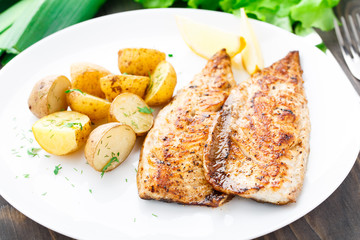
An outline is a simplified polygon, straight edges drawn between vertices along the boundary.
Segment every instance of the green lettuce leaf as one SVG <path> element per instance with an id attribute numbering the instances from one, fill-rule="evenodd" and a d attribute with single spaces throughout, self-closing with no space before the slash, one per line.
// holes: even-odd
<path id="1" fill-rule="evenodd" d="M 335 17 L 332 8 L 338 4 L 340 0 L 177 0 L 134 0 L 137 2 L 141 3 L 146 7 L 169 7 L 175 5 L 179 5 L 178 2 L 187 3 L 187 7 L 214 10 L 222 9 L 220 10 L 237 15 L 240 8 L 244 8 L 249 17 L 270 23 L 277 26 L 300 35 L 305 35 L 313 31 L 313 27 L 326 31 L 334 28 L 333 21 Z"/>
<path id="2" fill-rule="evenodd" d="M 219 9 L 219 1 L 217 0 L 189 0 L 188 2 L 188 6 L 192 8 L 201 8 L 211 10 L 215 10 Z"/>
<path id="3" fill-rule="evenodd" d="M 166 8 L 172 6 L 174 4 L 175 0 L 136 0 L 134 1 L 140 3 L 146 8 Z"/>
<path id="4" fill-rule="evenodd" d="M 339 0 L 302 0 L 301 2 L 292 8 L 290 13 L 291 17 L 294 21 L 300 21 L 302 28 L 308 28 L 315 27 L 320 29 L 326 31 L 333 29 L 334 27 L 333 18 L 334 20 L 335 16 L 331 8 L 335 6 L 339 3 Z"/>

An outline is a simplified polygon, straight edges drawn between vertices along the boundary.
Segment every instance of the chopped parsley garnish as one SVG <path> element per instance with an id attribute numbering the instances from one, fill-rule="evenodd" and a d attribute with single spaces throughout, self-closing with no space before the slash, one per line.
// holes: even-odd
<path id="1" fill-rule="evenodd" d="M 45 191 L 44 193 L 40 195 L 44 196 L 48 193 L 46 192 Z"/>
<path id="2" fill-rule="evenodd" d="M 150 114 L 154 112 L 154 109 L 150 108 L 146 106 L 142 108 L 138 107 L 137 107 L 139 112 L 143 113 Z"/>
<path id="3" fill-rule="evenodd" d="M 72 122 L 68 123 L 64 126 L 69 127 L 71 127 L 69 128 L 76 126 L 74 125 L 78 125 L 82 131 L 83 127 L 81 123 L 70 123 Z"/>
<path id="4" fill-rule="evenodd" d="M 66 90 L 65 93 L 69 93 L 75 91 L 77 91 L 84 95 L 86 94 L 79 89 L 68 89 L 70 90 Z"/>
<path id="5" fill-rule="evenodd" d="M 102 178 L 106 170 L 110 167 L 113 162 L 119 162 L 119 161 L 115 154 L 113 153 L 112 152 L 112 157 L 108 163 L 104 166 L 102 170 L 101 176 Z"/>
<path id="6" fill-rule="evenodd" d="M 138 125 L 132 120 L 131 119 L 131 124 L 138 129 L 139 129 Z"/>
<path id="7" fill-rule="evenodd" d="M 62 168 L 60 163 L 59 165 L 55 166 L 54 173 L 56 175 L 58 175 L 59 172 Z"/>
<path id="8" fill-rule="evenodd" d="M 173 54 L 168 54 L 169 57 L 173 57 Z"/>
<path id="9" fill-rule="evenodd" d="M 29 178 L 30 174 L 24 174 L 24 176 L 23 174 L 24 178 Z"/>
<path id="10" fill-rule="evenodd" d="M 89 189 L 89 191 L 92 195 L 92 189 Z"/>
<path id="11" fill-rule="evenodd" d="M 129 75 L 129 74 L 125 72 L 123 73 L 121 74 L 123 75 Z"/>
<path id="12" fill-rule="evenodd" d="M 150 83 L 148 88 L 147 91 L 148 92 L 150 92 L 153 86 L 153 82 L 152 77 L 149 71 L 149 75 L 148 73 L 150 79 Z"/>
<path id="13" fill-rule="evenodd" d="M 154 217 L 158 217 L 156 214 L 152 213 L 152 214 Z"/>
<path id="14" fill-rule="evenodd" d="M 42 149 L 40 148 L 32 148 L 27 150 L 28 155 L 34 157 L 38 155 L 38 152 Z"/>
<path id="15" fill-rule="evenodd" d="M 48 155 L 43 155 L 47 158 L 50 158 L 52 156 Z"/>

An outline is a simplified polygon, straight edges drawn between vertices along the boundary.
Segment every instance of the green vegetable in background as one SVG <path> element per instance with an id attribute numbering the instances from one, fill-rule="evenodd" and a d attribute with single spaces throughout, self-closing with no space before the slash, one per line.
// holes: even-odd
<path id="1" fill-rule="evenodd" d="M 106 0 L 22 0 L 17 3 L 7 10 L 0 14 L 0 55 L 5 54 L 1 63 L 5 64 L 22 51 L 34 43 L 47 36 L 61 29 L 79 22 L 92 18 Z"/>
<path id="2" fill-rule="evenodd" d="M 0 0 L 0 12 L 1 12 L 5 10 L 20 0 Z"/>
<path id="3" fill-rule="evenodd" d="M 248 16 L 256 19 L 270 23 L 300 35 L 305 35 L 313 31 L 312 28 L 315 27 L 325 31 L 330 30 L 334 28 L 333 22 L 334 16 L 332 8 L 338 4 L 340 0 L 257 0 L 177 0 L 133 0 L 140 3 L 147 8 L 179 6 L 187 6 L 193 8 L 200 8 L 212 10 L 220 10 L 237 15 L 239 14 L 239 9 L 244 7 Z"/>

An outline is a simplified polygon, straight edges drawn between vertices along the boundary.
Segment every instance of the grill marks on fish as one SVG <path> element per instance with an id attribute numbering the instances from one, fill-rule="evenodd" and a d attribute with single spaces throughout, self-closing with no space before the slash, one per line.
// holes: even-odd
<path id="1" fill-rule="evenodd" d="M 243 197 L 278 204 L 284 204 L 294 201 L 301 190 L 309 148 L 310 125 L 307 104 L 303 87 L 302 72 L 300 65 L 298 52 L 291 52 L 283 59 L 253 76 L 233 89 L 222 110 L 216 117 L 214 125 L 211 130 L 205 152 L 204 161 L 205 172 L 208 180 L 217 190 L 230 194 L 236 194 Z"/>
<path id="2" fill-rule="evenodd" d="M 137 181 L 139 196 L 144 199 L 151 199 L 193 205 L 202 205 L 216 207 L 232 198 L 227 194 L 216 191 L 205 178 L 202 157 L 209 131 L 217 112 L 223 105 L 230 92 L 231 87 L 235 85 L 231 69 L 231 61 L 225 50 L 221 50 L 210 59 L 201 73 L 197 74 L 188 86 L 179 91 L 172 101 L 159 112 L 153 128 L 148 134 L 143 145 L 140 158 L 137 177 Z"/>

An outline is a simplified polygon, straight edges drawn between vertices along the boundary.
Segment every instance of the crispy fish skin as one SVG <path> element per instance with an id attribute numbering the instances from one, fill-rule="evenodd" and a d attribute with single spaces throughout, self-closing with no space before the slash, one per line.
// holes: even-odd
<path id="1" fill-rule="evenodd" d="M 142 148 L 138 167 L 137 182 L 139 196 L 143 199 L 151 199 L 190 205 L 200 205 L 216 207 L 231 199 L 231 196 L 214 190 L 205 178 L 202 158 L 205 142 L 217 111 L 222 107 L 229 94 L 231 87 L 236 85 L 231 68 L 231 61 L 224 48 L 214 55 L 208 62 L 202 72 L 196 75 L 189 85 L 179 91 L 172 101 L 160 111 L 156 119 L 154 126 L 147 135 Z"/>
<path id="2" fill-rule="evenodd" d="M 204 154 L 204 165 L 206 178 L 216 190 L 230 194 L 235 194 L 245 198 L 250 198 L 262 202 L 267 202 L 280 205 L 295 201 L 302 188 L 309 150 L 310 123 L 308 107 L 303 86 L 302 72 L 298 51 L 288 53 L 286 57 L 260 72 L 255 74 L 249 79 L 243 82 L 233 89 L 222 110 L 217 114 L 215 122 L 211 129 Z"/>

